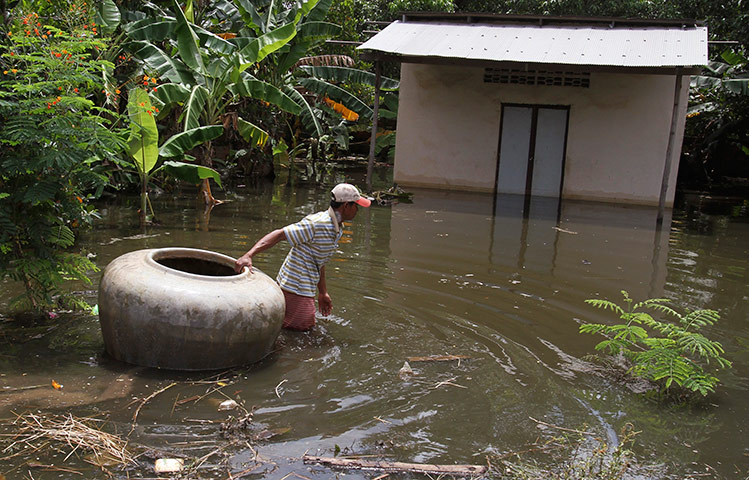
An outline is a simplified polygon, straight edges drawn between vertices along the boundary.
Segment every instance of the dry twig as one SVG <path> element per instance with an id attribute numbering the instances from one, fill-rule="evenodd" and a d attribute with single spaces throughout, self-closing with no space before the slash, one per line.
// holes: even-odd
<path id="1" fill-rule="evenodd" d="M 529 416 L 530 419 L 538 424 L 543 425 L 547 427 L 569 432 L 576 433 L 583 435 L 593 436 L 597 436 L 597 434 L 593 432 L 589 432 L 573 429 L 562 427 L 556 425 L 541 421 Z"/>
<path id="2" fill-rule="evenodd" d="M 75 453 L 80 449 L 92 452 L 97 461 L 106 456 L 122 464 L 131 464 L 135 462 L 134 458 L 127 449 L 127 442 L 119 437 L 102 431 L 89 424 L 101 421 L 90 418 L 78 419 L 69 414 L 65 415 L 40 416 L 31 413 L 17 417 L 13 424 L 18 425 L 17 439 L 2 451 L 7 452 L 20 447 L 19 451 L 2 460 L 21 454 L 27 455 L 52 446 L 56 443 L 61 443 L 66 445 L 71 449 L 65 460 Z"/>

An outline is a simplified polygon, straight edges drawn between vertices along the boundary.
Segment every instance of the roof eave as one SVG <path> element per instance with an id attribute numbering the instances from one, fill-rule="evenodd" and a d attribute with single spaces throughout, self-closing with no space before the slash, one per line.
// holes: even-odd
<path id="1" fill-rule="evenodd" d="M 432 56 L 409 56 L 369 50 L 362 50 L 360 56 L 363 60 L 400 63 L 427 64 L 457 66 L 466 66 L 486 68 L 510 68 L 524 70 L 553 69 L 575 72 L 596 72 L 642 74 L 659 74 L 672 75 L 678 73 L 685 75 L 693 75 L 701 73 L 703 67 L 692 65 L 648 66 L 591 65 L 559 64 L 532 62 L 496 61 L 490 60 Z"/>

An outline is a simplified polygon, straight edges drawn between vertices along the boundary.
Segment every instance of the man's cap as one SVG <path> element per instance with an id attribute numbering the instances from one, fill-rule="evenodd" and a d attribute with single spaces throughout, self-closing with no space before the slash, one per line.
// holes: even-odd
<path id="1" fill-rule="evenodd" d="M 371 200 L 361 195 L 360 191 L 353 185 L 346 183 L 340 183 L 331 190 L 333 200 L 340 203 L 350 202 L 354 202 L 363 207 L 369 207 L 371 203 Z"/>

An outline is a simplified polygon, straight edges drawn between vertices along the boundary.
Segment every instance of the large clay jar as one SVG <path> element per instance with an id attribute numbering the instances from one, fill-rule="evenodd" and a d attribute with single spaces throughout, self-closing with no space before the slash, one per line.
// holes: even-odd
<path id="1" fill-rule="evenodd" d="M 240 275 L 234 272 L 234 258 L 205 250 L 182 248 L 163 248 L 134 251 L 116 258 L 104 269 L 99 288 L 99 317 L 106 350 L 109 355 L 118 360 L 138 365 L 179 370 L 211 370 L 243 365 L 262 359 L 270 352 L 281 328 L 285 310 L 284 296 L 278 285 L 255 267 L 251 275 L 246 268 Z"/>

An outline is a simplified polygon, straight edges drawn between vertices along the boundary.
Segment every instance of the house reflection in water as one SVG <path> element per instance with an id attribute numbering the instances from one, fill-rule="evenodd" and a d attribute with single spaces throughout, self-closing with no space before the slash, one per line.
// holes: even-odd
<path id="1" fill-rule="evenodd" d="M 516 196 L 428 190 L 416 190 L 413 204 L 395 204 L 392 210 L 390 247 L 392 257 L 400 268 L 394 269 L 395 279 L 401 286 L 430 283 L 429 273 L 449 280 L 468 275 L 468 280 L 493 287 L 498 295 L 509 294 L 522 283 L 522 296 L 529 298 L 559 299 L 566 305 L 580 304 L 585 310 L 584 299 L 599 296 L 620 302 L 620 290 L 627 290 L 635 300 L 661 296 L 664 292 L 671 215 L 668 211 L 661 227 L 656 228 L 657 208 L 557 200 L 553 198 Z M 497 309 L 504 310 L 503 304 L 496 304 Z"/>

